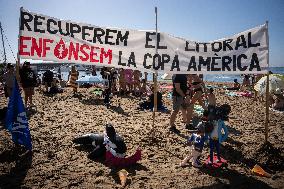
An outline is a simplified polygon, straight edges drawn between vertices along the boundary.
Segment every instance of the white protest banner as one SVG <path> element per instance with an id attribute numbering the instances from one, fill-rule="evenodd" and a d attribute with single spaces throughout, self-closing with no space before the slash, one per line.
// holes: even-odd
<path id="1" fill-rule="evenodd" d="M 108 28 L 62 20 L 39 14 L 34 13 L 21 9 L 20 16 L 20 27 L 19 52 L 20 58 L 28 59 L 43 60 L 68 63 L 76 63 L 130 69 L 152 72 L 156 70 L 161 73 L 201 73 L 205 74 L 212 73 L 217 74 L 262 73 L 266 72 L 265 67 L 268 67 L 268 45 L 267 43 L 268 29 L 266 25 L 262 25 L 235 35 L 231 37 L 218 40 L 206 43 L 195 42 L 180 38 L 164 33 L 158 33 L 157 38 L 155 31 L 142 31 L 126 29 Z M 157 43 L 158 54 L 155 53 L 155 47 Z"/>

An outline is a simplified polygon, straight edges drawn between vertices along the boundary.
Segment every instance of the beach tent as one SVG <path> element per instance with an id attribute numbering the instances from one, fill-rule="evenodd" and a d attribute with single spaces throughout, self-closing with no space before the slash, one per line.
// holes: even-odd
<path id="1" fill-rule="evenodd" d="M 279 74 L 271 74 L 269 77 L 269 93 L 273 93 L 277 90 L 275 89 L 284 89 L 284 76 Z M 264 76 L 255 84 L 254 89 L 259 92 L 260 95 L 264 95 L 266 91 L 267 77 L 268 76 Z"/>

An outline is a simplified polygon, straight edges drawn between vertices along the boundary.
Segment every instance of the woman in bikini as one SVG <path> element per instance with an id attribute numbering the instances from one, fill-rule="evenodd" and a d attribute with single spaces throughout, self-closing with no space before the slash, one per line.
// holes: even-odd
<path id="1" fill-rule="evenodd" d="M 203 93 L 206 93 L 206 90 L 204 82 L 202 81 L 198 75 L 194 74 L 193 74 L 189 76 L 189 82 L 191 86 L 192 96 L 190 102 L 189 107 L 187 110 L 187 122 L 186 127 L 190 127 L 193 114 L 194 106 L 194 105 L 197 101 L 203 108 L 205 110 L 207 109 L 204 102 L 203 97 Z"/>

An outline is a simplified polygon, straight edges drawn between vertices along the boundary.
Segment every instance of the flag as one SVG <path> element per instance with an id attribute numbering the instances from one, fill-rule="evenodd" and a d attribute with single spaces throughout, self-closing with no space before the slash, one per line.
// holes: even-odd
<path id="1" fill-rule="evenodd" d="M 12 135 L 12 139 L 14 143 L 24 145 L 28 150 L 32 150 L 32 146 L 31 139 L 30 131 L 28 125 L 28 121 L 25 108 L 23 103 L 18 84 L 16 78 L 14 81 L 14 85 L 12 94 L 10 98 L 9 99 L 8 107 L 6 117 L 6 127 Z"/>

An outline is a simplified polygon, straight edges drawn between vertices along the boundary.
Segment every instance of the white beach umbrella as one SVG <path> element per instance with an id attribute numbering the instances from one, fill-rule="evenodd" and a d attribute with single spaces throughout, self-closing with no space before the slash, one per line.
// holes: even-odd
<path id="1" fill-rule="evenodd" d="M 172 74 L 170 74 L 166 73 L 162 75 L 161 78 L 161 79 L 166 80 L 171 80 L 172 78 Z"/>
<path id="2" fill-rule="evenodd" d="M 284 89 L 284 75 L 276 74 L 271 74 L 269 77 L 269 92 L 272 93 L 276 91 L 276 89 Z M 260 93 L 260 95 L 261 95 L 265 94 L 266 90 L 267 76 L 264 76 L 255 84 L 254 89 Z"/>
<path id="3" fill-rule="evenodd" d="M 104 83 L 104 80 L 101 78 L 97 76 L 95 76 L 89 75 L 91 76 L 86 76 L 79 78 L 81 79 L 79 79 L 75 81 L 79 84 L 86 83 Z"/>

